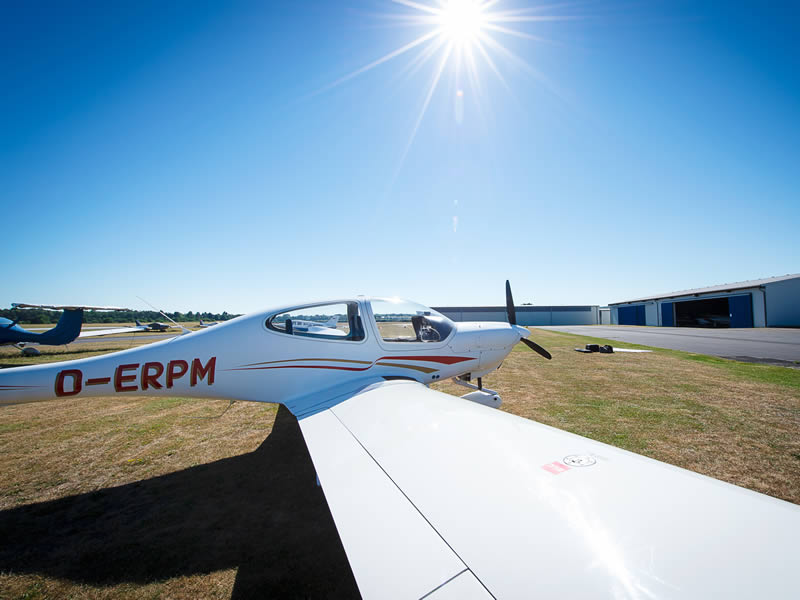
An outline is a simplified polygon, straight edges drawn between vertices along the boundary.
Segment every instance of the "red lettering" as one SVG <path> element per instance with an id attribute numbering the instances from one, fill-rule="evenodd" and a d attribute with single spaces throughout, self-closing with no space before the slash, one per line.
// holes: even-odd
<path id="1" fill-rule="evenodd" d="M 55 381 L 55 393 L 57 397 L 72 396 L 78 394 L 82 389 L 82 371 L 75 369 L 67 369 L 59 372 Z M 67 376 L 72 378 L 72 391 L 66 391 L 64 387 L 64 380 Z"/>
<path id="2" fill-rule="evenodd" d="M 151 386 L 155 389 L 161 389 L 163 385 L 156 380 L 164 373 L 164 366 L 159 362 L 148 362 L 143 365 L 141 373 L 141 386 L 142 390 L 146 390 Z"/>
<path id="3" fill-rule="evenodd" d="M 172 388 L 174 384 L 174 381 L 184 376 L 187 372 L 189 367 L 187 362 L 183 360 L 172 360 L 167 364 L 166 384 L 167 388 Z"/>
<path id="4" fill-rule="evenodd" d="M 134 364 L 128 364 L 120 365 L 116 368 L 114 378 L 114 384 L 116 392 L 133 391 L 137 391 L 138 387 L 135 383 L 132 385 L 123 385 L 124 383 L 131 382 L 136 380 L 136 374 L 128 375 L 123 375 L 124 372 L 138 369 L 139 363 Z"/>
<path id="5" fill-rule="evenodd" d="M 199 380 L 203 379 L 208 374 L 208 385 L 212 385 L 214 383 L 215 373 L 215 365 L 216 357 L 211 357 L 204 367 L 199 359 L 195 358 L 192 363 L 192 368 L 190 378 L 190 385 L 195 386 Z"/>

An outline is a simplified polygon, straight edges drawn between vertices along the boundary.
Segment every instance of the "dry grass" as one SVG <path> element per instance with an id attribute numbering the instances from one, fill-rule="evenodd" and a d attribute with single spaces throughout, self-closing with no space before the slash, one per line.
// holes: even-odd
<path id="1" fill-rule="evenodd" d="M 269 405 L 237 403 L 219 418 L 229 403 L 221 401 L 116 397 L 9 406 L 0 412 L 0 598 L 143 598 L 356 597 L 358 592 L 295 419 L 286 411 Z M 547 362 L 520 345 L 485 383 L 503 394 L 505 410 L 800 504 L 800 371 L 756 365 L 742 368 L 728 361 L 710 362 L 670 350 L 646 354 L 582 355 L 571 349 L 586 342 L 574 336 L 536 330 L 533 337 L 552 352 L 555 360 Z M 444 382 L 437 387 L 460 395 L 465 390 Z M 103 341 L 86 350 L 100 353 L 113 342 Z M 36 360 L 53 360 L 72 355 L 55 352 Z"/>
<path id="2" fill-rule="evenodd" d="M 15 346 L 0 346 L 0 368 L 38 364 L 49 362 L 87 358 L 91 356 L 122 350 L 165 339 L 164 334 L 144 332 L 135 334 L 134 339 L 125 339 L 129 334 L 109 336 L 61 346 L 34 346 L 41 352 L 41 356 L 34 358 L 25 357 Z"/>
<path id="3" fill-rule="evenodd" d="M 228 402 L 127 397 L 63 402 L 55 410 L 43 410 L 44 404 L 17 405 L 4 409 L 0 426 L 0 464 L 5 475 L 0 498 L 0 573 L 0 598 L 134 598 L 354 597 L 358 592 L 295 419 L 286 410 L 270 405 L 236 403 L 220 418 Z"/>
<path id="4" fill-rule="evenodd" d="M 176 598 L 358 597 L 357 589 L 294 416 L 272 404 L 236 403 L 225 412 L 229 402 L 130 396 L 15 405 L 0 410 L 0 599 L 77 598 Z M 18 361 L 23 364 L 88 356 L 46 348 L 46 356 Z M 99 354 L 104 348 L 89 348 Z"/>

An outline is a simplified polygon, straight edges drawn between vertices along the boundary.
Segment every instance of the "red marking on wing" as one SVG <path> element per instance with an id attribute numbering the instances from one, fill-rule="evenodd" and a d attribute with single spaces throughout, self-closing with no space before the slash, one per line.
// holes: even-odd
<path id="1" fill-rule="evenodd" d="M 86 384 L 87 385 L 99 385 L 106 384 L 110 383 L 111 379 L 110 377 L 106 377 L 102 378 L 93 378 L 87 379 Z"/>
<path id="2" fill-rule="evenodd" d="M 552 474 L 557 475 L 570 469 L 570 468 L 560 462 L 556 461 L 551 463 L 543 465 L 541 468 L 551 473 Z"/>
<path id="3" fill-rule="evenodd" d="M 388 359 L 399 360 L 410 360 L 432 362 L 444 364 L 454 364 L 475 359 L 471 357 L 441 356 L 385 356 L 378 359 L 379 360 Z"/>

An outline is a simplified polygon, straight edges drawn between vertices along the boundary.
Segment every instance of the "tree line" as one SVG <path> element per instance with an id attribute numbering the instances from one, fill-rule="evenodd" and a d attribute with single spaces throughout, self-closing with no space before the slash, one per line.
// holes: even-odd
<path id="1" fill-rule="evenodd" d="M 147 311 L 130 310 L 126 311 L 84 311 L 83 323 L 132 323 L 136 320 L 146 323 L 165 320 L 162 314 L 156 311 Z M 0 317 L 26 324 L 53 324 L 57 323 L 62 313 L 58 311 L 39 309 L 15 309 L 0 309 Z M 168 317 L 177 322 L 189 322 L 202 320 L 207 321 L 225 321 L 241 315 L 230 314 L 225 311 L 221 313 L 201 312 L 189 311 L 185 313 L 179 312 L 164 312 Z"/>

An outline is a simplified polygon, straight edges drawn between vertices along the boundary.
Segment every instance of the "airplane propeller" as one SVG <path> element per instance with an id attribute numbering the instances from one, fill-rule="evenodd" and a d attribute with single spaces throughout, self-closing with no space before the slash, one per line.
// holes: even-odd
<path id="1" fill-rule="evenodd" d="M 506 284 L 506 304 L 508 319 L 508 321 L 512 326 L 517 324 L 516 314 L 511 289 L 510 283 L 507 279 Z M 520 338 L 520 341 L 539 354 L 548 360 L 552 359 L 551 354 L 545 349 L 529 339 L 524 338 Z"/>

